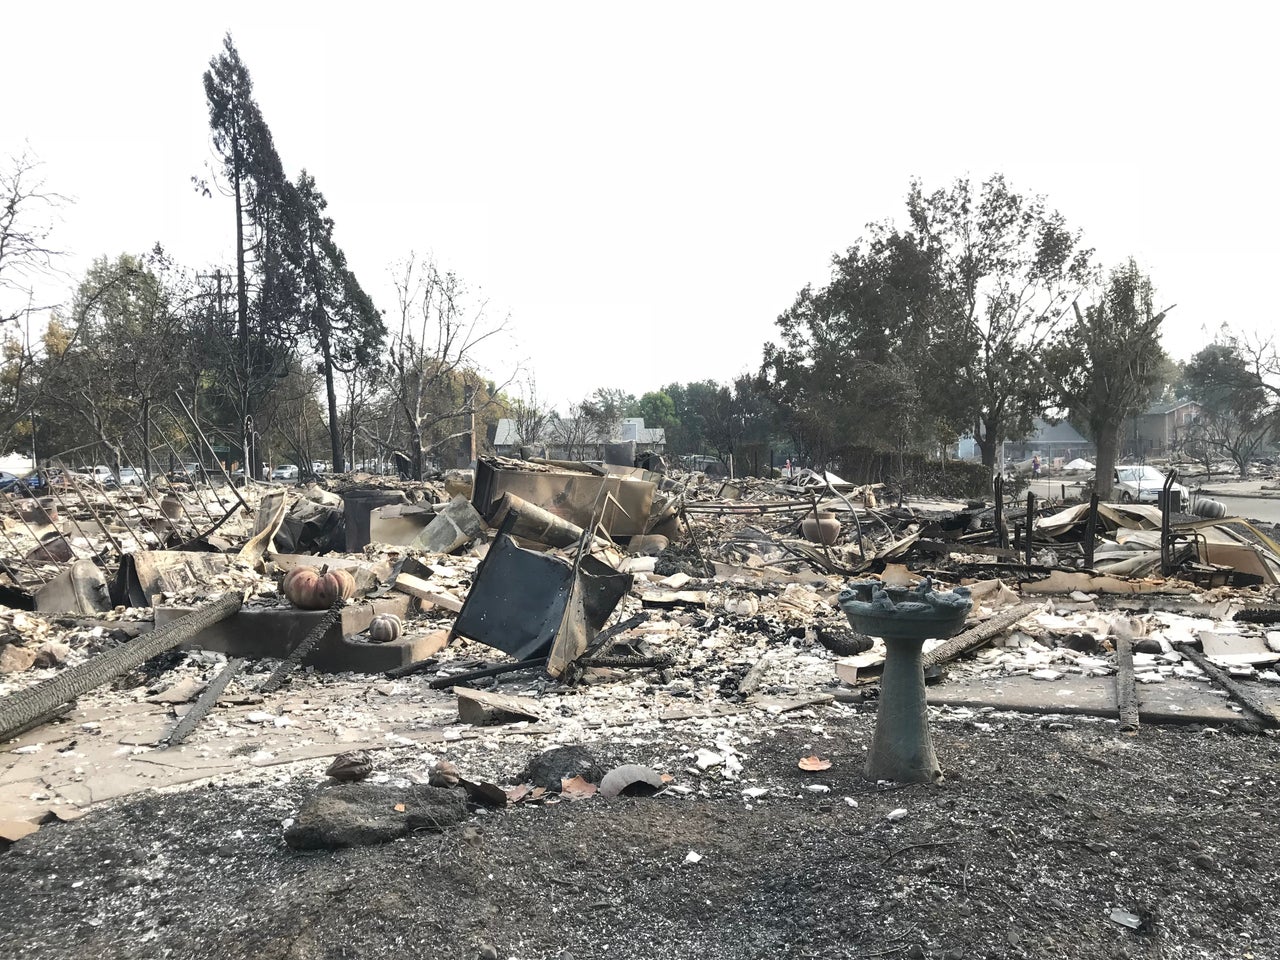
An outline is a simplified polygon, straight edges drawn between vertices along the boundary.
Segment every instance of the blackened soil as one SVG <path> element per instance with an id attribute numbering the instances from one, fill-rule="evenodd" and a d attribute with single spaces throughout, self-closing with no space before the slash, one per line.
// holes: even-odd
<path id="1" fill-rule="evenodd" d="M 128 801 L 68 824 L 47 826 L 0 856 L 0 956 L 19 958 L 475 958 L 488 946 L 504 958 L 989 957 L 1276 958 L 1274 892 L 1280 888 L 1277 744 L 1273 739 L 1164 728 L 1125 738 L 1111 724 L 1010 719 L 935 724 L 935 741 L 948 778 L 939 788 L 868 784 L 859 771 L 872 717 L 854 714 L 825 725 L 833 740 L 806 739 L 805 729 L 784 729 L 742 750 L 745 777 L 769 794 L 747 802 L 740 783 L 690 771 L 679 746 L 654 746 L 643 760 L 663 765 L 695 794 L 514 807 L 441 835 L 426 834 L 374 848 L 301 854 L 284 847 L 281 825 L 316 781 L 311 777 L 248 786 L 213 786 Z M 834 760 L 827 772 L 803 773 L 796 760 L 813 750 Z M 1113 907 L 1141 918 L 1139 931 L 1110 920 Z"/>

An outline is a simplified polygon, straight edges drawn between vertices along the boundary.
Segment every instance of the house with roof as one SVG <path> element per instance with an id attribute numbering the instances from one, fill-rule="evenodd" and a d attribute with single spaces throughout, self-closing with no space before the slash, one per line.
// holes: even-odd
<path id="1" fill-rule="evenodd" d="M 580 460 L 606 460 L 606 447 L 627 447 L 633 451 L 631 457 L 647 452 L 662 454 L 665 449 L 665 428 L 647 428 L 642 417 L 632 417 L 619 419 L 603 430 L 598 422 L 583 419 L 553 418 L 547 421 L 535 445 L 546 446 L 548 456 L 553 459 Z M 526 443 L 520 437 L 515 419 L 503 418 L 498 421 L 493 443 L 495 450 L 500 456 L 519 456 L 520 447 Z"/>
<path id="2" fill-rule="evenodd" d="M 1053 464 L 1059 461 L 1065 463 L 1077 458 L 1092 459 L 1096 454 L 1096 445 L 1084 437 L 1067 421 L 1052 423 L 1037 417 L 1033 422 L 1032 434 L 1021 440 L 1007 441 L 1004 446 L 1005 458 L 1017 461 L 1025 460 L 1037 455 L 1045 462 Z"/>
<path id="3" fill-rule="evenodd" d="M 1168 456 L 1176 453 L 1190 437 L 1202 413 L 1202 406 L 1195 401 L 1183 399 L 1153 403 L 1142 413 L 1127 420 L 1121 435 L 1121 455 L 1128 458 L 1143 459 L 1153 456 Z"/>

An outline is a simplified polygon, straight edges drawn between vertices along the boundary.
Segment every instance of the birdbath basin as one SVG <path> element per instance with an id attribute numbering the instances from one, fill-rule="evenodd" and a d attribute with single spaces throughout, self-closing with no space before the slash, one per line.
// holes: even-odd
<path id="1" fill-rule="evenodd" d="M 888 586 L 875 580 L 849 582 L 837 600 L 856 631 L 884 639 L 886 652 L 875 732 L 864 771 L 869 779 L 905 782 L 939 782 L 942 776 L 929 733 L 921 648 L 925 639 L 950 637 L 960 632 L 973 603 L 967 588 L 960 587 L 948 592 L 935 591 L 928 577 L 914 588 Z"/>

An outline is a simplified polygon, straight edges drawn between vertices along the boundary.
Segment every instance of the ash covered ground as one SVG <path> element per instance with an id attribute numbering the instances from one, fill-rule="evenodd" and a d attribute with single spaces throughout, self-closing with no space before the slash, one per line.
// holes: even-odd
<path id="1" fill-rule="evenodd" d="M 283 843 L 283 825 L 323 780 L 323 762 L 117 802 L 70 823 L 49 825 L 0 854 L 0 956 L 19 958 L 502 958 L 993 957 L 1278 958 L 1271 896 L 1280 882 L 1275 739 L 1207 729 L 1151 727 L 1126 737 L 1109 721 L 943 711 L 935 715 L 934 738 L 948 778 L 940 787 L 876 784 L 860 775 L 874 714 L 849 709 L 795 714 L 732 726 L 741 775 L 697 768 L 689 759 L 700 738 L 678 725 L 666 735 L 590 743 L 601 763 L 642 762 L 673 775 L 672 789 L 655 797 L 516 805 L 500 812 L 476 812 L 464 824 L 371 847 L 297 853 Z M 463 772 L 510 781 L 534 751 L 478 745 L 454 758 Z M 379 776 L 392 783 L 415 774 L 414 756 L 378 753 Z M 812 754 L 832 760 L 828 771 L 802 772 L 797 759 Z"/>

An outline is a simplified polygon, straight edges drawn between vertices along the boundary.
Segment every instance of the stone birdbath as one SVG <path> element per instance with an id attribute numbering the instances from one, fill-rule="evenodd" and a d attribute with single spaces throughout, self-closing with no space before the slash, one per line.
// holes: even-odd
<path id="1" fill-rule="evenodd" d="M 923 640 L 948 638 L 960 632 L 973 605 L 967 588 L 959 587 L 947 592 L 936 592 L 927 577 L 917 587 L 893 587 L 874 580 L 850 582 L 837 598 L 853 627 L 862 633 L 883 638 L 886 651 L 874 739 L 864 768 L 869 779 L 905 782 L 939 782 L 943 776 L 935 754 L 929 731 L 922 658 Z"/>

